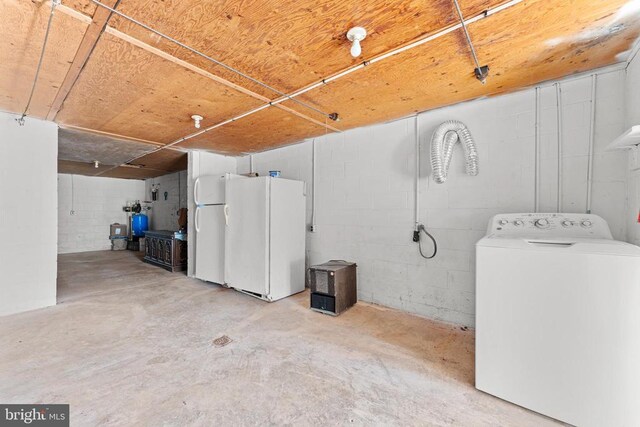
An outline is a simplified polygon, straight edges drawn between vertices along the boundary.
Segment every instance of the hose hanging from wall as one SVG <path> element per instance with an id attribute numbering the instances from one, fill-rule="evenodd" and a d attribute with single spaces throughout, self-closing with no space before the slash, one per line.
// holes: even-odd
<path id="1" fill-rule="evenodd" d="M 426 229 L 423 224 L 418 224 L 418 230 L 414 234 L 414 241 L 417 241 L 419 249 L 419 252 L 422 257 L 426 259 L 432 259 L 436 256 L 438 249 L 437 243 L 435 239 Z M 420 232 L 424 232 L 427 237 L 429 237 L 433 244 L 433 251 L 430 256 L 426 256 L 423 252 L 421 243 L 420 238 Z"/>
<path id="2" fill-rule="evenodd" d="M 435 182 L 441 184 L 446 181 L 449 167 L 454 147 L 457 142 L 461 142 L 464 148 L 466 161 L 465 164 L 466 173 L 471 176 L 476 176 L 478 173 L 478 156 L 475 143 L 467 127 L 460 121 L 451 120 L 442 123 L 435 131 L 432 136 L 431 143 L 431 161 L 433 177 Z"/>

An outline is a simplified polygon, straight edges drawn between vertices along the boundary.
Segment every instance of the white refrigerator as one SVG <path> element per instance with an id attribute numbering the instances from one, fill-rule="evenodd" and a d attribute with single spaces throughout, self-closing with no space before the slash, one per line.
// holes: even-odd
<path id="1" fill-rule="evenodd" d="M 226 189 L 228 182 L 238 179 L 246 179 L 246 177 L 227 173 L 223 175 L 202 176 L 196 179 L 193 190 L 196 207 L 194 217 L 195 241 L 195 266 L 194 275 L 199 279 L 220 284 L 225 284 L 224 270 L 225 244 L 225 211 Z"/>
<path id="2" fill-rule="evenodd" d="M 305 286 L 305 210 L 306 206 L 303 182 L 279 178 L 263 177 L 227 181 L 226 192 L 226 228 L 224 267 L 226 284 L 238 290 L 268 301 L 274 301 L 302 291 Z"/>

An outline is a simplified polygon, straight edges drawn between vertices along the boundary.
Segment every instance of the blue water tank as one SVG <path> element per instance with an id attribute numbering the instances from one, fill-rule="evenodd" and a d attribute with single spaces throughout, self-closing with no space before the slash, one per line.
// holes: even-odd
<path id="1" fill-rule="evenodd" d="M 143 237 L 148 229 L 148 215 L 138 213 L 132 216 L 132 236 Z"/>

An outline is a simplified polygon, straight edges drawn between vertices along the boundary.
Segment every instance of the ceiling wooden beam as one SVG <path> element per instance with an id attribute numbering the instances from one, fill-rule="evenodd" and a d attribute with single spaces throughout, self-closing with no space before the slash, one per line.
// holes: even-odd
<path id="1" fill-rule="evenodd" d="M 86 31 L 84 36 L 76 53 L 75 57 L 57 94 L 49 110 L 47 117 L 48 120 L 54 120 L 62 106 L 69 93 L 72 89 L 80 74 L 99 40 L 101 35 L 106 27 L 112 13 L 104 8 L 98 8 L 95 12 L 90 24 Z M 79 19 L 80 13 L 70 8 L 60 6 L 62 12 Z M 114 9 L 119 4 L 120 0 L 104 0 L 105 3 Z M 68 13 L 66 9 L 70 9 L 74 13 Z"/>
<path id="2" fill-rule="evenodd" d="M 190 63 L 174 56 L 162 50 L 152 46 L 137 39 L 112 27 L 107 26 L 105 32 L 119 38 L 147 51 L 183 67 L 203 76 L 244 94 L 252 97 L 266 103 L 271 103 L 271 99 L 225 79 Z M 273 106 L 307 120 L 320 126 L 336 132 L 340 132 L 340 130 L 332 126 L 308 116 L 295 110 L 280 104 L 275 104 Z"/>
<path id="3" fill-rule="evenodd" d="M 162 50 L 143 42 L 138 39 L 105 24 L 104 31 L 120 39 L 173 63 L 226 86 L 237 91 L 266 103 L 271 103 L 271 99 L 221 77 L 174 56 Z M 335 132 L 340 132 L 340 129 L 334 127 L 326 123 L 308 116 L 300 112 L 281 104 L 275 104 L 274 107 L 281 109 L 320 126 Z M 89 23 L 95 23 L 95 18 L 92 20 L 87 16 L 67 6 L 59 6 L 60 11 L 79 20 Z M 51 121 L 55 116 L 51 117 L 51 111 L 48 117 Z M 105 11 L 107 10 L 99 7 L 96 13 L 101 10 Z M 61 104 L 55 112 L 59 111 Z M 56 104 L 55 101 L 52 110 Z"/>

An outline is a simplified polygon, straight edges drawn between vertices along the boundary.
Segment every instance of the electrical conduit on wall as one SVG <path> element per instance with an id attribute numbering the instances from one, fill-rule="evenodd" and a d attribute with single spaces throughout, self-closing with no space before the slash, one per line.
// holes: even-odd
<path id="1" fill-rule="evenodd" d="M 593 162 L 594 150 L 595 130 L 596 108 L 597 73 L 592 75 L 591 99 L 590 128 L 588 156 L 587 179 L 587 190 L 586 213 L 591 214 L 592 185 L 593 179 Z"/>
<path id="2" fill-rule="evenodd" d="M 561 85 L 558 81 L 556 84 L 557 120 L 557 201 L 556 212 L 561 212 L 563 208 L 563 147 L 562 130 L 563 126 L 562 113 L 562 92 Z"/>

